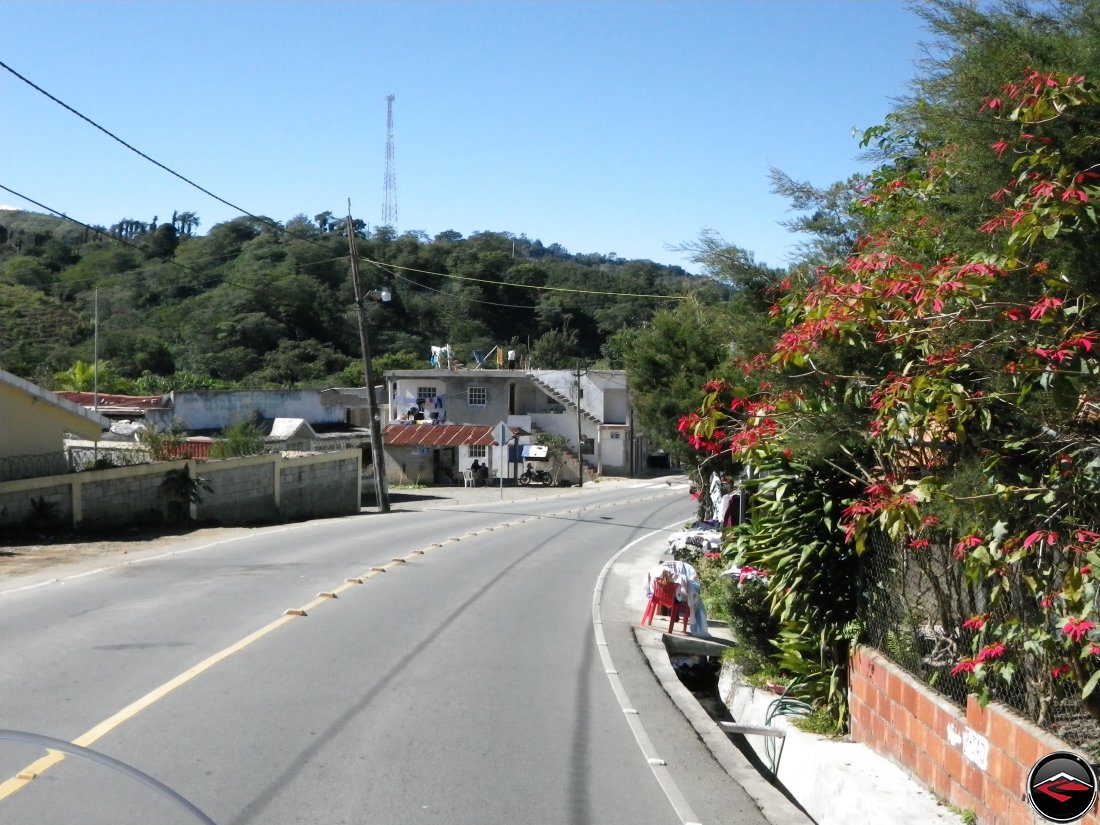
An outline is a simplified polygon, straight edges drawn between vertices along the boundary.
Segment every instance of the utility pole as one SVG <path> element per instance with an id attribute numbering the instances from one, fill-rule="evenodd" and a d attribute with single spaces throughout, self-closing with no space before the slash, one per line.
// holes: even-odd
<path id="1" fill-rule="evenodd" d="M 93 411 L 98 413 L 98 352 L 99 330 L 99 289 L 96 285 L 94 292 L 94 333 L 93 356 Z"/>
<path id="2" fill-rule="evenodd" d="M 385 462 L 379 416 L 374 399 L 374 378 L 368 330 L 365 314 L 359 271 L 357 250 L 349 200 L 346 222 L 346 230 L 348 238 L 352 280 L 355 299 L 364 375 L 367 391 L 368 411 L 370 422 L 369 426 L 375 493 L 379 513 L 389 513 L 390 509 L 386 479 Z"/>
<path id="3" fill-rule="evenodd" d="M 576 388 L 577 424 L 578 438 L 577 445 L 578 467 L 578 485 L 583 487 L 584 481 L 583 458 L 583 451 L 584 441 L 582 429 L 582 402 L 583 392 L 580 381 L 582 374 L 582 370 L 578 361 L 575 368 Z"/>

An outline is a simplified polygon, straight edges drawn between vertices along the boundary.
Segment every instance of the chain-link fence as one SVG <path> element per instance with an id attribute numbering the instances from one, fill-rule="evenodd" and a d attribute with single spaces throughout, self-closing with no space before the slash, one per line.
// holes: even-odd
<path id="1" fill-rule="evenodd" d="M 155 459 L 152 451 L 146 447 L 134 444 L 101 442 L 96 446 L 68 446 L 65 451 L 51 454 L 0 457 L 0 482 L 34 478 L 100 469 L 132 466 L 160 460 L 191 459 L 202 461 L 210 459 L 213 442 L 188 442 L 165 449 Z M 359 437 L 342 438 L 322 438 L 299 442 L 290 447 L 284 441 L 265 443 L 261 452 L 272 453 L 309 454 L 332 452 L 364 447 L 363 439 Z"/>
<path id="2" fill-rule="evenodd" d="M 148 449 L 125 445 L 121 445 L 117 447 L 105 446 L 101 444 L 97 447 L 70 447 L 67 451 L 71 472 L 131 466 L 148 463 L 152 461 L 151 455 Z"/>
<path id="3" fill-rule="evenodd" d="M 148 450 L 131 447 L 107 447 L 102 445 L 97 448 L 89 447 L 71 447 L 62 452 L 40 455 L 31 455 L 0 457 L 0 482 L 44 477 L 96 469 L 103 469 L 149 463 L 151 459 Z"/>
<path id="4" fill-rule="evenodd" d="M 983 588 L 967 581 L 953 552 L 953 541 L 944 535 L 920 549 L 908 548 L 878 533 L 871 538 L 861 563 L 861 639 L 952 701 L 964 706 L 967 694 L 973 690 L 961 675 L 952 675 L 952 669 L 964 658 L 971 655 L 972 631 L 962 628 L 965 621 L 988 610 L 988 597 Z M 1093 750 L 1100 746 L 1100 726 L 1083 708 L 1076 687 L 1068 689 L 1050 676 L 1055 663 L 1042 653 L 1026 653 L 1008 682 L 998 677 L 989 683 L 990 696 L 1073 745 Z M 1008 595 L 1016 612 L 1026 616 L 1033 611 L 1022 601 L 1027 598 L 1022 591 Z"/>
<path id="5" fill-rule="evenodd" d="M 31 478 L 68 473 L 72 471 L 67 456 L 61 452 L 53 454 L 43 455 L 31 455 L 0 457 L 0 482 Z"/>

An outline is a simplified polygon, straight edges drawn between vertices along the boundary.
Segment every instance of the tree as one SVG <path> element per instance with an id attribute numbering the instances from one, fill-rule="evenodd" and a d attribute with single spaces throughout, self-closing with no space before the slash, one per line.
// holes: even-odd
<path id="1" fill-rule="evenodd" d="M 160 488 L 165 500 L 165 505 L 168 523 L 178 525 L 185 524 L 192 520 L 192 507 L 202 503 L 204 493 L 211 493 L 215 491 L 208 480 L 200 476 L 192 476 L 189 463 L 182 467 L 166 472 Z"/>
<path id="2" fill-rule="evenodd" d="M 62 390 L 89 392 L 98 385 L 98 391 L 106 393 L 125 392 L 130 389 L 129 382 L 117 376 L 110 362 L 102 360 L 94 364 L 78 360 L 67 370 L 54 374 L 55 388 Z"/>
<path id="3" fill-rule="evenodd" d="M 217 459 L 263 454 L 266 448 L 260 425 L 261 418 L 258 412 L 255 416 L 243 419 L 224 429 L 222 433 L 222 439 L 214 444 L 211 449 L 211 457 Z"/>
<path id="4" fill-rule="evenodd" d="M 1085 709 L 1100 719 L 1100 604 L 1100 459 L 1100 430 L 1092 408 L 1100 394 L 1100 300 L 1094 290 L 1095 268 L 1082 266 L 1100 241 L 1100 227 L 1092 205 L 1100 193 L 1100 87 L 1077 74 L 1032 68 L 989 92 L 978 106 L 1000 136 L 985 148 L 1002 166 L 1001 175 L 975 175 L 974 147 L 936 143 L 928 131 L 918 137 L 899 119 L 868 132 L 865 138 L 897 153 L 871 175 L 854 205 L 867 229 L 850 254 L 784 282 L 775 309 L 783 330 L 767 362 L 756 358 L 744 383 L 710 388 L 699 413 L 680 422 L 694 448 L 727 453 L 771 470 L 824 465 L 847 480 L 852 493 L 831 515 L 834 533 L 860 554 L 873 534 L 886 535 L 918 554 L 947 543 L 976 595 L 978 612 L 945 633 L 970 650 L 951 672 L 969 679 L 987 696 L 1015 678 L 1026 680 L 1044 698 L 1059 691 L 1061 678 L 1073 680 Z M 959 198 L 985 185 L 987 197 L 980 211 Z M 774 538 L 757 534 L 759 553 Z M 772 498 L 791 500 L 793 486 Z"/>
<path id="5" fill-rule="evenodd" d="M 334 222 L 334 217 L 332 211 L 326 211 L 313 216 L 320 234 L 324 234 L 332 230 L 333 226 L 340 222 Z"/>
<path id="6" fill-rule="evenodd" d="M 702 384 L 722 370 L 729 357 L 730 341 L 734 336 L 723 306 L 709 307 L 683 301 L 673 309 L 659 311 L 646 326 L 637 331 L 622 358 L 628 373 L 635 420 L 655 445 L 667 451 L 682 463 L 691 461 L 692 455 L 677 430 L 677 422 L 693 408 Z"/>
<path id="7" fill-rule="evenodd" d="M 192 236 L 194 231 L 200 226 L 200 219 L 195 213 L 190 211 L 178 212 L 174 211 L 171 224 L 175 229 L 177 235 L 183 237 L 188 237 Z"/>
<path id="8" fill-rule="evenodd" d="M 161 225 L 149 235 L 145 245 L 148 250 L 147 254 L 151 257 L 166 259 L 171 258 L 180 242 L 174 224 L 166 223 Z"/>
<path id="9" fill-rule="evenodd" d="M 557 485 L 564 463 L 564 453 L 568 445 L 568 440 L 565 436 L 543 432 L 538 434 L 536 438 L 536 444 L 547 446 L 547 458 L 551 465 L 552 483 Z"/>
<path id="10" fill-rule="evenodd" d="M 575 330 L 569 329 L 567 320 L 561 328 L 548 331 L 541 336 L 533 343 L 529 355 L 529 361 L 536 369 L 565 369 L 575 364 L 580 354 Z"/>
<path id="11" fill-rule="evenodd" d="M 56 278 L 55 274 L 42 264 L 38 258 L 29 256 L 17 256 L 8 259 L 0 270 L 0 276 L 3 280 L 44 291 L 46 291 Z"/>

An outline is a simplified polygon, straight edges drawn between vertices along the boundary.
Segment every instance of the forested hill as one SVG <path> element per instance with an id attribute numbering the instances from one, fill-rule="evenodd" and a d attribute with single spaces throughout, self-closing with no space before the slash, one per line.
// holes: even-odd
<path id="1" fill-rule="evenodd" d="M 80 385 L 82 363 L 92 362 L 96 292 L 98 288 L 100 384 L 105 391 L 156 393 L 172 388 L 359 385 L 362 379 L 345 222 L 325 212 L 311 220 L 302 214 L 284 223 L 244 216 L 198 233 L 199 217 L 190 212 L 174 213 L 170 222 L 124 220 L 100 233 L 59 218 L 30 212 L 4 211 L 0 213 L 0 367 L 48 386 Z M 389 288 L 394 298 L 387 304 L 366 300 L 375 364 L 381 368 L 427 366 L 431 346 L 449 343 L 460 361 L 473 365 L 472 353 L 498 345 L 528 353 L 536 366 L 555 369 L 579 362 L 620 367 L 622 330 L 637 329 L 674 300 L 604 294 L 695 296 L 706 303 L 724 298 L 725 288 L 708 278 L 696 277 L 679 268 L 609 255 L 576 255 L 554 245 L 503 232 L 480 232 L 466 238 L 455 232 L 399 234 L 384 226 L 369 233 L 361 223 L 355 224 L 365 289 Z"/>

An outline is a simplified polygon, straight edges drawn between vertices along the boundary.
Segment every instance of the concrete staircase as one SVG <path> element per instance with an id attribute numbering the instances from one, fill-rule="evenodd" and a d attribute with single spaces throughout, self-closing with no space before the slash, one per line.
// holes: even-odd
<path id="1" fill-rule="evenodd" d="M 565 408 L 572 410 L 575 415 L 578 406 L 577 402 L 561 393 L 532 374 L 527 375 L 533 383 L 550 398 Z M 602 424 L 601 420 L 581 407 L 581 415 L 591 423 Z"/>
<path id="2" fill-rule="evenodd" d="M 563 450 L 563 464 L 571 473 L 575 477 L 579 477 L 578 461 L 577 452 L 566 446 Z M 583 461 L 585 480 L 590 480 L 596 478 L 598 474 L 597 467 L 591 462 L 589 458 L 584 458 Z M 531 431 L 536 435 L 546 432 L 536 425 L 532 424 Z"/>

